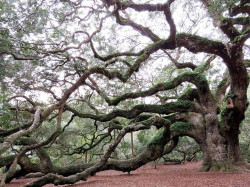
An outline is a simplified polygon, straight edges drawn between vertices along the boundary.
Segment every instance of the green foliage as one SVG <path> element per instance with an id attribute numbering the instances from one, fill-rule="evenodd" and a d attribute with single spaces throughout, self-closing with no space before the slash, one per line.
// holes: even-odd
<path id="1" fill-rule="evenodd" d="M 207 62 L 204 62 L 196 68 L 195 69 L 194 71 L 198 73 L 202 73 L 207 66 L 208 65 Z"/>
<path id="2" fill-rule="evenodd" d="M 9 129 L 7 128 L 15 126 L 13 124 L 14 118 L 13 116 L 14 112 L 9 109 L 10 105 L 6 100 L 6 95 L 4 93 L 0 93 L 0 127 L 4 129 Z"/>
<path id="3" fill-rule="evenodd" d="M 120 146 L 119 144 L 119 149 L 117 149 L 118 155 L 119 155 L 118 157 L 122 159 L 130 159 L 131 157 L 131 142 L 129 141 L 130 139 L 126 140 L 121 141 Z"/>
<path id="4" fill-rule="evenodd" d="M 155 145 L 164 145 L 162 144 L 166 143 L 166 139 L 168 139 L 168 136 L 164 128 L 162 128 L 158 130 L 156 128 L 152 128 L 148 130 L 142 130 L 136 133 L 135 149 L 135 153 L 138 154 L 147 147 L 150 148 L 154 146 Z"/>
<path id="5" fill-rule="evenodd" d="M 235 4 L 239 2 L 241 0 L 213 0 L 215 1 L 210 1 L 211 8 L 210 9 L 211 12 L 216 12 L 217 14 L 221 14 L 229 8 L 231 8 L 235 6 Z"/>
<path id="6" fill-rule="evenodd" d="M 163 143 L 166 136 L 166 133 L 164 128 L 162 128 L 159 130 L 158 131 L 152 139 L 148 141 L 150 142 L 147 143 L 147 147 L 148 145 L 149 147 L 154 144 L 154 145 L 158 145 L 156 144 L 161 145 Z"/>
<path id="7" fill-rule="evenodd" d="M 223 87 L 226 83 L 228 79 L 229 78 L 225 78 L 219 83 L 218 88 L 219 88 Z"/>
<path id="8" fill-rule="evenodd" d="M 220 113 L 221 117 L 227 117 L 225 116 L 230 115 L 231 110 L 226 107 L 226 100 L 229 98 L 233 99 L 235 96 L 235 94 L 233 93 L 228 93 L 225 97 L 220 109 L 221 112 Z"/>

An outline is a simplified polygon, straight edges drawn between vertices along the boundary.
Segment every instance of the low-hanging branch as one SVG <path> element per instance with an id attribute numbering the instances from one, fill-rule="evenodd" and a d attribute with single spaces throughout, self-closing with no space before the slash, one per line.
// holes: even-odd
<path id="1" fill-rule="evenodd" d="M 61 133 L 62 132 L 61 123 L 62 114 L 63 114 L 64 105 L 60 108 L 59 113 L 59 114 L 57 118 L 57 127 L 55 132 L 46 140 L 45 141 L 30 145 L 19 153 L 15 158 L 13 162 L 10 167 L 9 171 L 8 172 L 4 174 L 3 178 L 1 180 L 1 184 L 5 184 L 5 180 L 9 180 L 12 179 L 15 174 L 16 170 L 17 164 L 22 157 L 26 154 L 26 152 L 36 149 L 48 144 L 56 139 Z M 28 131 L 30 134 L 33 130 L 34 132 L 34 126 L 32 130 L 32 127 L 33 125 L 39 122 L 40 118 L 41 109 L 39 107 L 36 112 L 34 121 L 32 125 L 28 130 Z M 51 171 L 51 165 L 45 165 L 46 168 L 50 171 Z M 24 169 L 24 173 L 29 172 L 29 168 L 25 170 Z M 47 161 L 49 161 L 48 159 L 47 157 Z M 46 167 L 47 166 L 49 167 Z"/>
<path id="2" fill-rule="evenodd" d="M 65 177 L 61 175 L 52 174 L 52 173 L 42 177 L 37 180 L 27 184 L 25 187 L 42 186 L 51 183 L 56 185 L 63 184 L 73 184 L 80 180 L 87 180 L 88 176 L 94 174 L 99 171 L 103 170 L 104 166 L 112 169 L 116 168 L 116 170 L 124 168 L 122 171 L 129 171 L 133 170 L 150 161 L 150 160 L 154 160 L 158 158 L 163 152 L 165 146 L 170 139 L 170 133 L 169 128 L 170 122 L 163 119 L 163 122 L 164 128 L 160 129 L 154 138 L 148 143 L 145 151 L 136 157 L 136 158 L 124 161 L 118 161 L 118 163 L 114 160 L 108 160 L 113 152 L 124 136 L 128 133 L 133 131 L 137 131 L 145 128 L 145 125 L 141 124 L 136 124 L 127 126 L 122 129 L 119 134 L 114 141 L 110 146 L 102 158 L 99 162 L 93 165 L 82 172 L 76 174 L 68 177 Z M 153 121 L 149 126 L 154 125 L 155 121 Z M 126 164 L 129 162 L 134 162 L 131 164 Z M 119 165 L 124 166 L 119 168 Z"/>

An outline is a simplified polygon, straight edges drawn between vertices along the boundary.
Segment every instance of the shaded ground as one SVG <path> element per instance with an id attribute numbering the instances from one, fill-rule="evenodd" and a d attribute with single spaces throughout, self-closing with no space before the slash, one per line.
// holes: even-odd
<path id="1" fill-rule="evenodd" d="M 86 182 L 82 181 L 79 182 L 74 185 L 64 185 L 64 187 L 79 187 L 83 186 L 92 187 L 183 187 L 187 186 L 194 187 L 250 187 L 250 173 L 237 173 L 203 172 L 198 172 L 198 170 L 201 166 L 201 161 L 196 163 L 187 163 L 183 165 L 169 165 L 157 164 L 157 169 L 154 169 L 154 165 L 146 165 L 134 171 L 129 175 L 125 173 L 114 171 L 106 171 L 97 173 L 97 175 L 89 178 Z M 19 180 L 14 180 L 9 184 L 6 185 L 6 187 L 18 187 L 35 179 L 17 179 Z M 55 185 L 46 185 L 46 187 L 51 187 Z"/>

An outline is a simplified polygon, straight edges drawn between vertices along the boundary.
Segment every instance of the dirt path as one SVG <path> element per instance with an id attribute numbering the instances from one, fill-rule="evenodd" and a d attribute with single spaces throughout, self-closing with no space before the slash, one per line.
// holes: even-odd
<path id="1" fill-rule="evenodd" d="M 227 173 L 211 172 L 207 173 L 203 172 L 197 172 L 201 165 L 201 161 L 196 163 L 187 163 L 183 165 L 168 165 L 158 164 L 156 169 L 154 169 L 154 165 L 146 165 L 133 172 L 129 175 L 125 173 L 114 171 L 106 171 L 98 173 L 96 176 L 91 177 L 85 182 L 81 181 L 73 185 L 64 185 L 64 187 L 79 187 L 83 186 L 92 187 L 250 187 L 250 173 Z M 35 179 L 17 179 L 19 180 L 14 180 L 9 184 L 6 185 L 6 187 L 18 187 Z M 46 185 L 46 187 L 51 187 L 55 185 Z"/>

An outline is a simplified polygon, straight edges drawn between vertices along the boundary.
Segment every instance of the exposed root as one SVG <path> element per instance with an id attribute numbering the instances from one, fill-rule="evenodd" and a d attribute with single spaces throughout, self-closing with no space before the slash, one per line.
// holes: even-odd
<path id="1" fill-rule="evenodd" d="M 203 172 L 210 171 L 228 172 L 239 172 L 239 171 L 236 165 L 235 165 L 230 161 L 212 161 L 208 162 L 204 162 L 202 167 L 199 171 Z"/>

